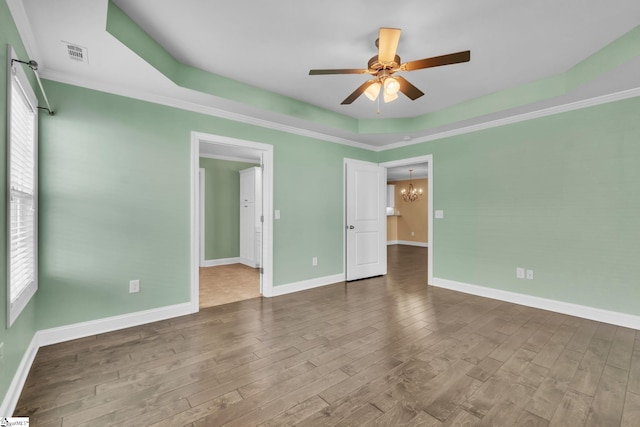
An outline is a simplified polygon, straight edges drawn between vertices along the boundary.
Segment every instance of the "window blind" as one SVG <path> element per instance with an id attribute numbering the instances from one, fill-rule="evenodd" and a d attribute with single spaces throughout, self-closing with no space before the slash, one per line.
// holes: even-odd
<path id="1" fill-rule="evenodd" d="M 13 322 L 32 296 L 37 286 L 36 279 L 36 246 L 37 218 L 35 210 L 37 198 L 36 189 L 36 170 L 37 106 L 33 104 L 34 95 L 28 96 L 16 72 L 11 74 L 11 87 L 9 117 L 10 130 L 8 175 L 9 211 L 8 219 L 9 243 L 8 263 L 9 269 L 9 294 L 10 298 L 9 317 L 9 325 Z"/>

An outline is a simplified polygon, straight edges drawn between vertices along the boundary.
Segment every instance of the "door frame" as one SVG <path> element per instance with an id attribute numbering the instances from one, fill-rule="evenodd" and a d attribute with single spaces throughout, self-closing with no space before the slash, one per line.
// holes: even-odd
<path id="1" fill-rule="evenodd" d="M 252 141 L 244 140 L 218 135 L 192 131 L 191 136 L 190 203 L 190 214 L 191 220 L 190 230 L 191 292 L 190 299 L 191 309 L 194 313 L 199 311 L 199 275 L 200 253 L 200 184 L 199 147 L 201 142 L 210 144 L 249 148 L 261 151 L 263 168 L 262 174 L 263 196 L 262 210 L 264 216 L 262 242 L 262 265 L 263 271 L 261 283 L 262 295 L 266 297 L 273 297 L 273 168 L 273 145 Z"/>
<path id="2" fill-rule="evenodd" d="M 428 245 L 427 268 L 427 284 L 430 285 L 433 283 L 433 256 L 435 248 L 434 230 L 433 223 L 434 216 L 433 195 L 433 184 L 435 177 L 433 157 L 432 154 L 379 163 L 386 168 L 401 166 L 407 166 L 418 163 L 428 163 L 429 167 L 428 186 L 428 198 L 427 221 Z"/>
<path id="3" fill-rule="evenodd" d="M 199 230 L 198 234 L 199 238 L 199 267 L 203 267 L 205 263 L 205 228 L 206 226 L 204 221 L 205 213 L 204 214 L 205 206 L 205 179 L 206 173 L 204 168 L 199 168 L 199 172 L 198 177 L 199 181 L 198 208 L 198 218 Z"/>

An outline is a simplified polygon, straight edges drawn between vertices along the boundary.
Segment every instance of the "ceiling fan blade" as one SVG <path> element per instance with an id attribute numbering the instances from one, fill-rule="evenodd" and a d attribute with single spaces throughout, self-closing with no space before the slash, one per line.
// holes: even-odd
<path id="1" fill-rule="evenodd" d="M 410 71 L 447 65 L 470 61 L 470 50 L 455 53 L 408 62 L 404 64 L 402 64 L 401 69 L 405 71 Z"/>
<path id="2" fill-rule="evenodd" d="M 375 83 L 375 80 L 369 80 L 360 86 L 346 98 L 341 102 L 341 105 L 350 104 L 354 101 L 361 95 L 365 92 L 368 87 L 374 83 Z"/>
<path id="3" fill-rule="evenodd" d="M 320 75 L 343 74 L 365 74 L 370 71 L 366 69 L 317 69 L 313 70 L 313 69 L 309 71 L 309 75 Z"/>
<path id="4" fill-rule="evenodd" d="M 422 91 L 405 79 L 403 77 L 395 75 L 394 78 L 399 82 L 400 86 L 400 91 L 412 100 L 414 100 L 424 95 Z"/>
<path id="5" fill-rule="evenodd" d="M 400 29 L 390 28 L 380 28 L 379 34 L 378 45 L 379 51 L 378 56 L 378 60 L 383 63 L 386 62 L 393 62 L 395 59 L 396 53 L 401 31 Z"/>

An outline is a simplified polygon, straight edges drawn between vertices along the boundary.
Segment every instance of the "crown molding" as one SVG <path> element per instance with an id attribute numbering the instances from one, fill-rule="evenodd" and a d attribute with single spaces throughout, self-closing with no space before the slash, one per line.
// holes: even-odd
<path id="1" fill-rule="evenodd" d="M 107 83 L 91 81 L 87 79 L 73 78 L 58 72 L 47 71 L 40 74 L 42 78 L 53 81 L 126 97 L 176 108 L 204 114 L 247 124 L 307 137 L 368 150 L 371 150 L 372 146 L 360 142 L 281 123 L 229 111 L 218 108 L 195 103 L 181 99 L 156 94 L 131 88 L 125 88 Z"/>
<path id="2" fill-rule="evenodd" d="M 388 144 L 374 151 L 380 152 L 445 138 L 479 131 L 502 126 L 572 111 L 640 96 L 640 87 L 631 89 L 614 93 L 547 108 L 494 120 L 489 121 L 448 131 L 441 132 L 430 135 L 396 143 Z"/>
<path id="3" fill-rule="evenodd" d="M 153 103 L 204 114 L 256 126 L 288 133 L 376 152 L 381 152 L 464 134 L 470 133 L 581 109 L 640 96 L 640 87 L 596 97 L 516 115 L 442 132 L 438 132 L 430 135 L 396 143 L 393 143 L 378 147 L 356 141 L 281 123 L 229 111 L 214 107 L 207 106 L 180 99 L 104 83 L 75 78 L 56 72 L 42 72 L 41 77 L 49 80 Z"/>

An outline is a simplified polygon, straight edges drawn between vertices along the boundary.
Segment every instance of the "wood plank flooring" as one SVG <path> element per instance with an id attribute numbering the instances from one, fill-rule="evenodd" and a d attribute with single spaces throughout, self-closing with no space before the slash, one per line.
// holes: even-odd
<path id="1" fill-rule="evenodd" d="M 41 348 L 34 362 L 14 416 L 30 416 L 31 426 L 335 426 L 640 426 L 640 335 L 639 331 L 426 286 L 426 248 L 389 246 L 389 275 L 350 283 L 343 283 L 269 299 L 258 298 L 204 309 L 200 313 Z"/>

